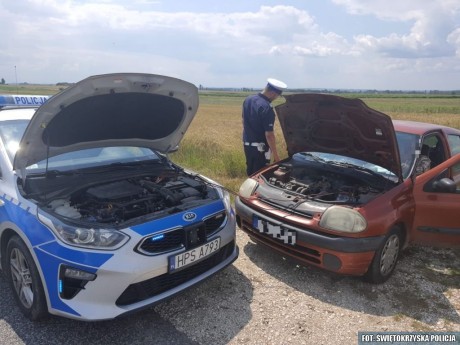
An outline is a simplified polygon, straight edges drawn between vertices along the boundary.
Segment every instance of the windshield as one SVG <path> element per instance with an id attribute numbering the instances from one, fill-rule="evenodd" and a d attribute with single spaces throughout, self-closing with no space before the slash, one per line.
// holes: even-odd
<path id="1" fill-rule="evenodd" d="M 101 166 L 113 163 L 123 163 L 140 162 L 150 160 L 159 160 L 160 158 L 155 152 L 147 148 L 137 147 L 119 146 L 121 147 L 104 147 L 87 149 L 65 153 L 54 157 L 49 158 L 48 162 L 44 160 L 25 168 L 29 171 L 44 171 L 48 164 L 48 169 L 63 171 L 92 167 Z M 0 137 L 5 146 L 10 161 L 13 162 L 16 151 L 19 149 L 19 144 L 29 122 L 28 120 L 13 120 L 9 121 L 0 121 Z"/>
<path id="2" fill-rule="evenodd" d="M 407 133 L 401 132 L 396 132 L 396 134 L 400 155 L 403 178 L 406 179 L 410 174 L 416 158 L 416 149 L 418 145 L 419 140 L 419 136 L 414 134 Z"/>
<path id="3" fill-rule="evenodd" d="M 384 177 L 392 180 L 397 182 L 397 176 L 393 173 L 386 169 L 377 165 L 364 161 L 357 159 L 345 156 L 327 153 L 313 152 L 304 152 L 293 155 L 299 157 L 301 156 L 305 159 L 317 161 L 328 164 L 334 164 L 343 166 L 354 167 L 367 170 L 370 172 L 378 174 Z"/>
<path id="4" fill-rule="evenodd" d="M 161 158 L 150 149 L 137 147 L 102 147 L 75 151 L 55 156 L 48 159 L 48 163 L 46 160 L 41 161 L 26 168 L 30 172 L 38 172 L 43 171 L 47 168 L 49 170 L 67 171 L 76 169 L 80 169 L 92 167 L 102 166 L 115 163 L 129 163 L 146 161 L 151 160 L 158 160 Z"/>
<path id="5" fill-rule="evenodd" d="M 384 168 L 368 162 L 345 156 L 333 154 L 316 152 L 304 152 L 296 154 L 299 158 L 301 155 L 304 159 L 320 161 L 327 163 L 332 163 L 352 165 L 358 167 L 370 170 L 383 176 L 393 180 L 397 177 L 395 174 Z M 406 179 L 410 174 L 413 168 L 416 158 L 416 152 L 420 138 L 418 135 L 402 132 L 396 132 L 397 141 L 400 154 L 402 173 L 404 179 Z"/>

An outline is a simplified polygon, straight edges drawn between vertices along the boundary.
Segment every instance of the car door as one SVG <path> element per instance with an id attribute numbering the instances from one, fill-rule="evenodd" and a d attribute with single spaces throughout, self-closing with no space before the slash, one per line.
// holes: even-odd
<path id="1" fill-rule="evenodd" d="M 413 192 L 415 205 L 415 214 L 411 236 L 411 240 L 416 243 L 435 246 L 452 247 L 460 247 L 460 154 L 458 154 L 425 173 L 419 176 L 415 179 Z"/>

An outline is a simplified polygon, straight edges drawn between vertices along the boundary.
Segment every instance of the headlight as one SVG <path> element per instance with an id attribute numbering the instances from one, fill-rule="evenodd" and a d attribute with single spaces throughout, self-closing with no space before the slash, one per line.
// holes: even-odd
<path id="1" fill-rule="evenodd" d="M 345 232 L 354 233 L 360 232 L 365 230 L 367 226 L 367 223 L 365 219 L 360 213 L 355 210 L 339 206 L 332 206 L 326 210 L 323 214 L 319 223 L 320 226 L 326 229 Z"/>
<path id="2" fill-rule="evenodd" d="M 39 220 L 47 226 L 65 243 L 70 245 L 92 249 L 107 250 L 114 250 L 119 248 L 125 244 L 129 240 L 129 236 L 119 231 L 112 229 L 104 229 L 86 228 L 68 225 L 63 223 L 54 217 L 46 216 L 40 213 L 38 215 Z"/>
<path id="3" fill-rule="evenodd" d="M 247 179 L 246 179 L 240 187 L 239 192 L 239 196 L 243 197 L 244 198 L 248 198 L 251 196 L 258 185 L 258 183 L 256 180 L 249 178 Z"/>
<path id="4" fill-rule="evenodd" d="M 227 212 L 230 213 L 232 212 L 231 206 L 230 195 L 228 191 L 222 188 L 216 187 L 218 191 L 218 192 L 222 199 L 225 206 Z"/>

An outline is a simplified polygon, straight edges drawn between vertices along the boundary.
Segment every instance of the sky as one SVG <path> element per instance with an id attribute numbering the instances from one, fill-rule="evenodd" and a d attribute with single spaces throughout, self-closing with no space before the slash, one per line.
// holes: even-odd
<path id="1" fill-rule="evenodd" d="M 460 0 L 242 0 L 221 1 L 199 0 L 0 0 L 0 75 L 8 84 L 25 83 L 55 84 L 61 82 L 76 82 L 92 75 L 119 72 L 139 72 L 173 76 L 204 87 L 263 88 L 267 78 L 276 78 L 286 83 L 288 88 L 404 90 L 460 90 Z"/>

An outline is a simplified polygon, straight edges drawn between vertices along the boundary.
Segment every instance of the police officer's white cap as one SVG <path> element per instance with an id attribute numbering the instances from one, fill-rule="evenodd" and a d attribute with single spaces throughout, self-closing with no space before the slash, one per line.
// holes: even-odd
<path id="1" fill-rule="evenodd" d="M 279 93 L 283 92 L 287 87 L 287 85 L 283 82 L 279 80 L 272 78 L 268 78 L 267 81 L 269 86 L 273 89 Z"/>

